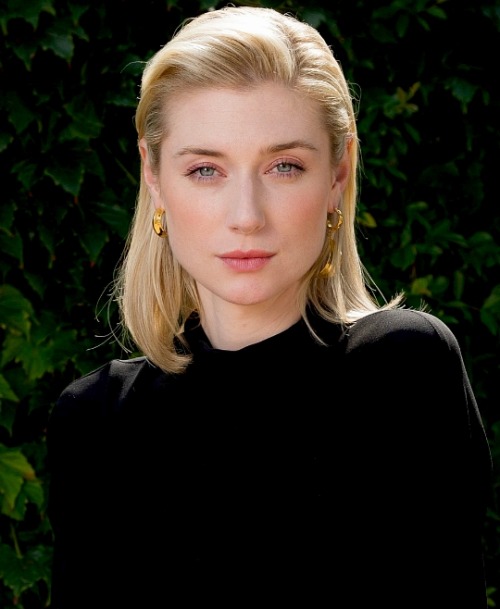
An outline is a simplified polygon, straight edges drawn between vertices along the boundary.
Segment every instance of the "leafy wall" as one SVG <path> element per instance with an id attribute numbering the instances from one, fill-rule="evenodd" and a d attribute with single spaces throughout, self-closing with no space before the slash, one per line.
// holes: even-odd
<path id="1" fill-rule="evenodd" d="M 142 64 L 165 43 L 182 20 L 210 7 L 210 2 L 155 1 L 94 3 L 65 0 L 4 0 L 0 2 L 0 161 L 1 165 L 0 224 L 0 606 L 9 609 L 36 609 L 50 606 L 51 532 L 46 519 L 47 481 L 45 439 L 46 418 L 58 394 L 69 381 L 111 358 L 124 355 L 110 333 L 107 314 L 116 325 L 116 313 L 106 301 L 115 266 L 121 254 L 138 187 L 138 157 L 133 119 Z M 254 2 L 294 12 L 320 29 L 339 58 L 357 96 L 364 169 L 357 223 L 363 258 L 373 278 L 386 296 L 403 289 L 411 306 L 422 303 L 449 324 L 459 339 L 483 416 L 497 469 L 485 534 L 490 607 L 500 606 L 499 491 L 500 439 L 499 372 L 500 301 L 499 188 L 500 133 L 497 58 L 500 47 L 500 1 L 491 0 L 463 3 L 456 0 L 338 0 L 329 9 L 331 2 Z"/>

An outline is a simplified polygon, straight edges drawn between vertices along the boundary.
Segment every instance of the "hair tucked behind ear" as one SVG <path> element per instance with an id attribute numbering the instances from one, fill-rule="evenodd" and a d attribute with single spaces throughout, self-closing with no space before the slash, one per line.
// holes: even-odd
<path id="1" fill-rule="evenodd" d="M 205 13 L 184 23 L 169 42 L 149 60 L 143 73 L 140 96 L 135 118 L 138 139 L 146 139 L 152 171 L 158 173 L 161 143 L 169 131 L 168 102 L 181 92 L 209 87 L 247 89 L 272 81 L 299 92 L 318 104 L 330 140 L 333 163 L 338 163 L 349 147 L 350 174 L 341 205 L 344 221 L 342 228 L 336 233 L 337 245 L 330 261 L 336 270 L 332 277 L 319 273 L 332 253 L 328 246 L 325 221 L 325 247 L 317 262 L 303 280 L 300 306 L 305 318 L 308 305 L 316 308 L 323 317 L 339 323 L 349 323 L 380 308 L 367 288 L 367 278 L 358 254 L 355 232 L 358 168 L 358 144 L 355 114 L 350 88 L 331 50 L 316 29 L 292 16 L 282 14 L 273 9 L 254 7 L 227 7 Z M 150 228 L 153 210 L 142 173 L 135 214 L 116 283 L 116 294 L 124 326 L 139 349 L 166 371 L 181 372 L 189 361 L 189 355 L 178 352 L 174 344 L 188 316 L 201 307 L 193 280 L 174 259 L 167 239 L 159 239 Z M 384 307 L 396 306 L 396 299 Z"/>

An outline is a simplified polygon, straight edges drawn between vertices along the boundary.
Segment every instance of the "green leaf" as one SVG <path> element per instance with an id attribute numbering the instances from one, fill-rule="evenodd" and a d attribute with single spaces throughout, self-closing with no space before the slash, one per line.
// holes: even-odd
<path id="1" fill-rule="evenodd" d="M 83 180 L 85 172 L 85 166 L 79 161 L 71 163 L 68 158 L 64 163 L 59 160 L 54 161 L 52 164 L 45 169 L 45 174 L 51 178 L 57 186 L 61 186 L 65 191 L 76 197 L 79 193 Z"/>
<path id="2" fill-rule="evenodd" d="M 399 38 L 403 38 L 407 32 L 410 21 L 409 15 L 407 14 L 403 14 L 398 16 L 396 23 L 396 30 Z"/>
<path id="3" fill-rule="evenodd" d="M 18 265 L 21 269 L 24 265 L 23 250 L 23 242 L 21 236 L 18 234 L 0 234 L 0 250 L 4 253 L 12 257 L 18 261 Z"/>
<path id="4" fill-rule="evenodd" d="M 446 13 L 442 8 L 437 6 L 438 5 L 433 5 L 426 9 L 427 13 L 433 16 L 434 17 L 445 20 L 448 18 Z"/>
<path id="5" fill-rule="evenodd" d="M 43 487 L 41 481 L 37 479 L 38 480 L 27 480 L 23 487 L 23 491 L 25 495 L 28 502 L 35 504 L 38 508 L 42 508 L 44 504 L 44 492 Z"/>
<path id="6" fill-rule="evenodd" d="M 74 44 L 73 37 L 71 33 L 71 22 L 66 19 L 64 20 L 56 21 L 51 27 L 47 29 L 43 38 L 40 43 L 40 46 L 45 50 L 50 50 L 57 56 L 65 60 L 69 61 L 72 59 L 74 51 Z"/>
<path id="7" fill-rule="evenodd" d="M 317 28 L 326 21 L 325 12 L 324 10 L 318 7 L 313 8 L 305 9 L 302 14 L 304 20 L 315 28 Z"/>
<path id="8" fill-rule="evenodd" d="M 72 122 L 61 134 L 61 141 L 70 141 L 74 139 L 81 139 L 85 141 L 98 137 L 100 135 L 103 125 L 97 115 L 94 105 L 85 93 L 75 97 L 68 103 L 64 107 L 71 118 Z"/>
<path id="9" fill-rule="evenodd" d="M 0 207 L 0 230 L 2 230 L 7 234 L 11 234 L 14 222 L 15 213 L 15 203 L 7 201 L 8 202 Z"/>
<path id="10" fill-rule="evenodd" d="M 26 336 L 29 334 L 31 323 L 30 321 L 34 313 L 32 305 L 22 294 L 18 289 L 8 284 L 0 285 L 0 327 L 16 332 L 20 332 Z"/>
<path id="11" fill-rule="evenodd" d="M 22 45 L 14 45 L 12 49 L 14 54 L 21 60 L 25 67 L 28 72 L 31 72 L 32 68 L 32 61 L 36 53 L 37 47 L 37 41 L 31 41 L 29 42 L 25 40 Z"/>
<path id="12" fill-rule="evenodd" d="M 485 310 L 489 310 L 490 312 L 498 314 L 500 318 L 500 285 L 496 285 L 492 290 L 489 296 L 485 300 L 482 307 Z"/>
<path id="13" fill-rule="evenodd" d="M 401 247 L 392 253 L 390 257 L 391 264 L 396 268 L 405 269 L 411 266 L 415 261 L 416 254 L 415 249 L 411 244 Z"/>
<path id="14" fill-rule="evenodd" d="M 92 266 L 98 259 L 103 248 L 109 240 L 108 232 L 101 227 L 95 224 L 87 224 L 85 232 L 81 236 L 81 242 L 84 248 L 89 255 Z"/>
<path id="15" fill-rule="evenodd" d="M 5 151 L 8 147 L 14 140 L 13 136 L 5 131 L 1 131 L 3 132 L 0 132 L 0 152 L 1 152 Z"/>
<path id="16" fill-rule="evenodd" d="M 426 277 L 422 277 L 414 280 L 411 284 L 411 293 L 415 295 L 426 296 L 432 296 L 432 293 L 429 288 L 429 279 Z"/>
<path id="17" fill-rule="evenodd" d="M 56 13 L 53 7 L 53 2 L 49 0 L 28 0 L 21 2 L 18 0 L 9 0 L 8 5 L 7 12 L 10 18 L 17 18 L 25 20 L 35 28 L 38 26 L 39 17 L 42 12 L 46 12 L 55 15 Z"/>
<path id="18" fill-rule="evenodd" d="M 17 94 L 11 91 L 6 93 L 4 102 L 2 105 L 7 108 L 7 116 L 9 121 L 14 127 L 17 134 L 23 133 L 26 129 L 36 118 L 34 114 Z"/>
<path id="19" fill-rule="evenodd" d="M 68 329 L 57 322 L 54 315 L 44 310 L 41 316 L 40 323 L 32 326 L 30 336 L 26 337 L 12 333 L 6 336 L 0 361 L 3 366 L 10 362 L 21 363 L 29 381 L 37 380 L 47 373 L 51 373 L 67 360 L 68 354 L 72 354 L 76 338 L 76 330 Z"/>
<path id="20" fill-rule="evenodd" d="M 468 244 L 466 238 L 450 229 L 450 220 L 446 218 L 432 226 L 430 230 L 430 237 L 434 240 L 438 241 L 440 245 L 444 246 L 447 243 L 454 243 L 466 248 Z"/>
<path id="21" fill-rule="evenodd" d="M 23 160 L 14 164 L 12 167 L 12 172 L 17 178 L 28 192 L 30 191 L 34 183 L 37 169 L 37 166 L 33 163 L 27 160 Z"/>
<path id="22" fill-rule="evenodd" d="M 472 100 L 477 90 L 477 86 L 468 81 L 458 77 L 453 77 L 445 80 L 445 85 L 447 89 L 451 90 L 453 96 L 463 104 L 463 105 L 467 106 Z"/>
<path id="23" fill-rule="evenodd" d="M 459 270 L 454 272 L 454 276 L 453 291 L 454 295 L 457 300 L 461 300 L 464 291 L 465 283 L 465 276 L 463 271 Z"/>
<path id="24" fill-rule="evenodd" d="M 48 252 L 52 260 L 55 256 L 55 233 L 53 229 L 53 226 L 41 225 L 38 232 L 39 237 L 41 242 Z"/>
<path id="25" fill-rule="evenodd" d="M 372 214 L 366 211 L 362 211 L 357 217 L 357 222 L 363 226 L 367 227 L 368 228 L 375 228 L 377 227 L 377 223 L 375 219 Z"/>
<path id="26" fill-rule="evenodd" d="M 25 271 L 24 276 L 30 287 L 41 299 L 44 296 L 47 284 L 46 279 L 40 276 L 27 271 Z"/>
<path id="27" fill-rule="evenodd" d="M 7 448 L 0 443 L 0 510 L 2 514 L 18 519 L 22 519 L 22 514 L 17 503 L 19 497 L 25 480 L 35 480 L 36 478 L 34 470 L 20 450 Z M 23 503 L 25 503 L 24 497 L 22 497 Z"/>
<path id="28" fill-rule="evenodd" d="M 20 400 L 13 391 L 5 377 L 0 373 L 0 399 L 4 399 L 9 400 L 13 402 L 17 402 Z"/>
<path id="29" fill-rule="evenodd" d="M 34 470 L 24 455 L 19 450 L 6 447 L 6 446 L 0 443 L 0 463 L 2 466 L 0 469 L 0 480 L 3 473 L 7 472 L 10 474 L 19 475 L 22 480 L 35 480 L 36 478 Z M 0 489 L 3 487 L 0 483 Z"/>
<path id="30" fill-rule="evenodd" d="M 17 412 L 17 407 L 16 403 L 6 399 L 4 400 L 0 399 L 0 426 L 4 428 L 8 433 L 10 437 L 12 435 L 13 427 Z"/>
<path id="31" fill-rule="evenodd" d="M 11 547 L 5 544 L 0 544 L 0 577 L 5 585 L 11 589 L 15 597 L 19 598 L 23 592 L 32 588 L 38 581 L 45 581 L 49 586 L 51 577 L 51 569 L 53 552 L 52 548 L 40 544 L 32 547 L 20 558 Z"/>
<path id="32" fill-rule="evenodd" d="M 132 215 L 131 211 L 117 204 L 112 204 L 98 203 L 96 206 L 96 214 L 116 233 L 123 239 L 126 237 L 129 229 Z"/>

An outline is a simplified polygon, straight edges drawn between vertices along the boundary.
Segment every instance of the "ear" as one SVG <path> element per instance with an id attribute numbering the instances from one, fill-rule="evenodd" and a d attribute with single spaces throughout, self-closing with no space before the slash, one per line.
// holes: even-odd
<path id="1" fill-rule="evenodd" d="M 329 205 L 329 213 L 332 213 L 338 206 L 349 179 L 351 170 L 351 141 L 349 141 L 342 157 L 340 161 L 333 170 L 333 177 L 331 193 Z"/>
<path id="2" fill-rule="evenodd" d="M 139 142 L 139 149 L 142 161 L 142 166 L 143 178 L 149 189 L 154 207 L 159 207 L 160 190 L 159 185 L 158 177 L 152 170 L 148 148 L 145 138 L 141 138 Z"/>

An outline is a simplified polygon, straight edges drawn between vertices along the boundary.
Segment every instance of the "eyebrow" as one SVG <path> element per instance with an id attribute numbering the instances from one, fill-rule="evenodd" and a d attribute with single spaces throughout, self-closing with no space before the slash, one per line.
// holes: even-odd
<path id="1" fill-rule="evenodd" d="M 281 152 L 286 150 L 303 149 L 314 151 L 318 151 L 317 147 L 304 140 L 293 140 L 293 141 L 272 145 L 266 148 L 263 152 L 272 153 Z M 225 155 L 221 152 L 213 149 L 190 146 L 187 146 L 180 149 L 175 155 L 177 157 L 190 154 L 205 156 L 217 157 L 218 158 Z"/>

